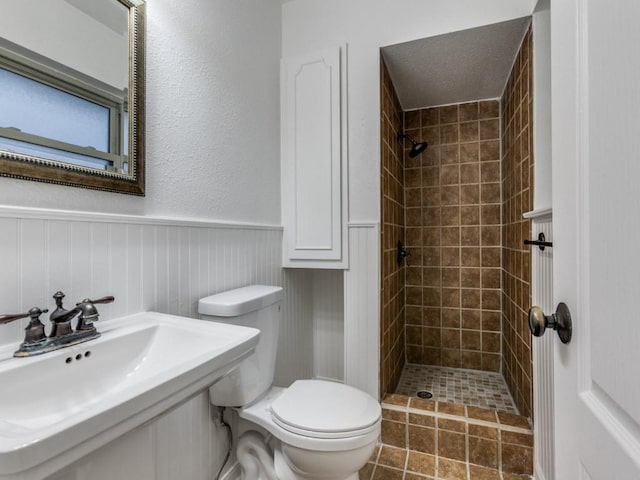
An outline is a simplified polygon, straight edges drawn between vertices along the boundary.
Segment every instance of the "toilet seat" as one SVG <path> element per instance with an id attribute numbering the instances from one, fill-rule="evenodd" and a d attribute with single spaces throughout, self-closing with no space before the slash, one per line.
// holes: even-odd
<path id="1" fill-rule="evenodd" d="M 320 380 L 297 380 L 287 390 L 272 403 L 271 410 L 274 422 L 282 428 L 293 433 L 319 439 L 331 439 L 348 438 L 366 434 L 378 428 L 381 412 L 379 404 L 369 395 L 353 387 L 335 382 Z"/>
<path id="2" fill-rule="evenodd" d="M 273 405 L 294 386 L 288 388 L 272 387 L 265 396 L 250 406 L 237 409 L 239 416 L 265 429 L 281 442 L 304 449 L 319 451 L 345 451 L 359 448 L 371 442 L 375 442 L 380 434 L 381 410 L 379 405 L 375 400 L 371 399 L 374 405 L 368 411 L 372 413 L 369 418 L 377 417 L 371 424 L 352 430 L 343 429 L 336 431 L 315 431 L 308 428 L 301 428 L 293 426 L 289 423 L 281 420 L 277 421 L 272 409 Z M 318 380 L 306 380 L 305 382 L 316 382 L 329 383 L 346 387 L 340 384 Z M 294 395 L 285 400 L 280 406 L 298 397 Z M 296 393 L 297 388 L 292 391 Z"/>

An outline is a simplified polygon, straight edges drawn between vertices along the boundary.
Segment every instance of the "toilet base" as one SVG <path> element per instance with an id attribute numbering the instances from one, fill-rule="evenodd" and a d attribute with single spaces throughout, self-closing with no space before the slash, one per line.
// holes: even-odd
<path id="1" fill-rule="evenodd" d="M 359 449 L 341 452 L 321 452 L 305 450 L 278 442 L 275 452 L 275 469 L 279 480 L 359 480 L 358 470 L 364 465 L 374 449 L 376 442 Z M 354 473 L 353 468 L 357 468 Z"/>
<path id="2" fill-rule="evenodd" d="M 236 454 L 243 473 L 243 480 L 359 480 L 358 471 L 345 474 L 335 470 L 319 467 L 315 461 L 309 464 L 318 471 L 310 472 L 302 472 L 295 464 L 305 463 L 306 457 L 315 457 L 319 452 L 306 451 L 286 445 L 277 440 L 273 454 L 263 436 L 254 431 L 249 431 L 242 435 L 238 442 Z M 296 458 L 292 459 L 287 456 L 287 451 Z M 322 452 L 320 457 L 325 457 L 327 452 Z M 367 452 L 367 459 L 371 452 Z"/>
<path id="3" fill-rule="evenodd" d="M 294 473 L 284 457 L 281 448 L 276 448 L 274 455 L 274 464 L 278 480 L 303 480 L 318 479 L 322 478 L 324 480 L 339 480 L 332 476 L 324 476 L 320 477 L 316 476 L 307 476 L 301 473 Z M 359 474 L 356 472 L 344 478 L 342 476 L 340 480 L 359 480 Z"/>
<path id="4" fill-rule="evenodd" d="M 240 437 L 236 450 L 236 456 L 243 472 L 242 476 L 243 480 L 280 480 L 277 475 L 274 468 L 274 457 L 263 436 L 254 431 L 248 431 Z"/>

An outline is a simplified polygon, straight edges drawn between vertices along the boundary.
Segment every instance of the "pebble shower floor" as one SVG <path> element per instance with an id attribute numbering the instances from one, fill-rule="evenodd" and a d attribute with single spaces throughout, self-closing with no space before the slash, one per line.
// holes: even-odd
<path id="1" fill-rule="evenodd" d="M 406 365 L 403 371 L 395 393 L 412 397 L 416 397 L 418 391 L 425 390 L 433 394 L 433 400 L 492 409 L 515 414 L 519 413 L 508 390 L 507 386 L 501 374 L 497 373 L 435 366 L 411 365 Z"/>

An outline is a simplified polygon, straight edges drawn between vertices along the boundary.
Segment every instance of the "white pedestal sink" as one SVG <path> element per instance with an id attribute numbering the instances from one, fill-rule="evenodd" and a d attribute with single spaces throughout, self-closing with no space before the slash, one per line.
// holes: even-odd
<path id="1" fill-rule="evenodd" d="M 86 343 L 31 358 L 11 358 L 13 349 L 0 352 L 0 480 L 32 480 L 46 477 L 203 390 L 230 371 L 253 351 L 258 340 L 259 330 L 151 312 L 145 312 L 101 323 L 102 337 Z"/>

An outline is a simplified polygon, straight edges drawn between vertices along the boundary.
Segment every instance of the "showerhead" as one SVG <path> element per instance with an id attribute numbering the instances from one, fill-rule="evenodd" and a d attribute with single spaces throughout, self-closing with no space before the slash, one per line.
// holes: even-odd
<path id="1" fill-rule="evenodd" d="M 425 151 L 428 146 L 428 142 L 417 142 L 410 136 L 406 134 L 398 134 L 398 140 L 408 139 L 412 143 L 412 147 L 409 153 L 409 158 L 413 158 L 419 155 Z"/>
<path id="2" fill-rule="evenodd" d="M 419 143 L 415 143 L 409 153 L 410 158 L 413 158 L 419 155 L 425 151 L 428 146 L 429 145 L 425 142 L 421 142 Z"/>

